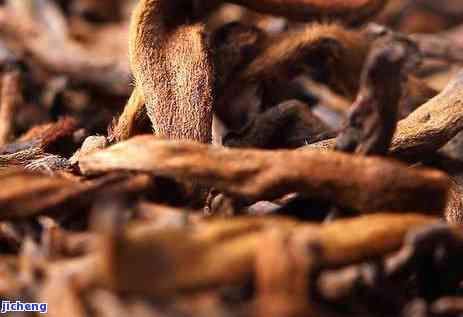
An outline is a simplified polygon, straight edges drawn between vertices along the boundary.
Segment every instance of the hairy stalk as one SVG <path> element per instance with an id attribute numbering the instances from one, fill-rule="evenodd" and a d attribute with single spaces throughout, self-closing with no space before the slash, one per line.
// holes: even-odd
<path id="1" fill-rule="evenodd" d="M 147 112 L 152 122 L 154 131 L 157 135 L 173 139 L 187 139 L 206 143 L 211 141 L 214 74 L 213 66 L 204 24 L 194 19 L 193 14 L 196 2 L 184 0 L 140 0 L 133 14 L 130 31 L 130 61 L 136 84 L 136 88 L 144 98 Z M 283 3 L 279 0 L 231 0 L 223 2 L 230 2 L 242 5 L 260 12 L 285 16 L 291 19 L 307 21 L 318 19 L 339 19 L 346 23 L 355 24 L 363 22 L 383 7 L 387 0 L 359 0 L 345 1 L 337 0 L 328 2 L 323 0 L 288 0 Z M 123 129 L 118 136 L 124 139 L 131 135 L 132 124 L 142 108 L 141 99 L 134 103 L 132 99 L 120 122 L 115 128 L 117 134 L 118 130 Z"/>

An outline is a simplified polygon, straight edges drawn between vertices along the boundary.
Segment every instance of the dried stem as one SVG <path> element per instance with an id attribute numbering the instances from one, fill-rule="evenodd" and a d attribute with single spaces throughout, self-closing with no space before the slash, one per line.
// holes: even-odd
<path id="1" fill-rule="evenodd" d="M 117 121 L 110 130 L 108 138 L 110 142 L 118 142 L 129 139 L 131 137 L 137 134 L 138 128 L 147 117 L 146 112 L 145 104 L 143 96 L 139 89 L 135 88 L 132 92 L 131 96 L 126 105 L 123 112 Z"/>
<path id="2" fill-rule="evenodd" d="M 335 201 L 338 205 L 350 207 L 362 211 L 392 210 L 441 212 L 445 207 L 449 185 L 447 177 L 439 172 L 431 170 L 410 169 L 399 163 L 381 159 L 357 157 L 339 153 L 312 151 L 282 151 L 234 150 L 185 142 L 172 142 L 160 140 L 152 136 L 141 136 L 116 145 L 106 150 L 91 154 L 80 161 L 80 168 L 85 173 L 98 173 L 116 170 L 134 170 L 152 172 L 159 175 L 197 182 L 213 187 L 228 194 L 253 201 L 275 199 L 292 192 L 299 192 L 311 196 Z"/>
<path id="3" fill-rule="evenodd" d="M 365 155 L 383 155 L 387 154 L 396 126 L 400 99 L 403 93 L 402 88 L 405 77 L 404 69 L 408 60 L 407 45 L 402 42 L 386 40 L 373 48 L 369 55 L 362 74 L 359 94 L 349 113 L 347 125 L 342 133 L 338 136 L 336 147 L 340 151 L 354 152 Z"/>
<path id="4" fill-rule="evenodd" d="M 210 142 L 211 136 L 214 73 L 207 43 L 204 24 L 195 21 L 191 14 L 191 5 L 181 1 L 141 0 L 133 13 L 130 34 L 130 62 L 136 81 L 137 88 L 145 98 L 147 112 L 153 124 L 154 132 L 158 135 L 174 139 L 183 139 L 194 140 L 206 143 Z M 358 23 L 380 10 L 386 4 L 384 0 L 337 1 L 328 4 L 317 0 L 294 0 L 285 2 L 270 0 L 242 1 L 231 1 L 251 8 L 260 12 L 276 14 L 303 20 L 334 18 L 342 19 L 349 23 Z M 295 58 L 290 52 L 291 60 Z"/>
<path id="5" fill-rule="evenodd" d="M 212 91 L 214 78 L 211 59 L 208 50 L 204 25 L 200 23 L 190 23 L 190 11 L 185 1 L 175 0 L 164 1 L 154 0 L 141 0 L 133 13 L 130 32 L 130 62 L 137 86 L 144 96 L 148 114 L 153 124 L 154 132 L 158 135 L 175 139 L 188 139 L 207 143 L 211 141 L 212 135 L 211 129 L 212 123 Z"/>
<path id="6" fill-rule="evenodd" d="M 287 0 L 283 1 L 279 0 L 232 0 L 228 1 L 239 4 L 260 12 L 265 13 L 284 16 L 293 20 L 306 21 L 318 20 L 335 19 L 351 24 L 358 24 L 370 19 L 383 8 L 388 0 L 348 0 L 350 1 L 338 0 L 329 1 L 321 0 Z"/>
<path id="7" fill-rule="evenodd" d="M 459 132 L 463 129 L 463 113 L 461 105 L 463 100 L 463 74 L 461 71 L 442 92 L 420 107 L 403 120 L 399 121 L 396 132 L 393 139 L 390 151 L 394 156 L 407 157 L 407 158 L 419 155 L 433 152 L 443 146 Z M 335 145 L 335 138 L 310 145 L 306 149 L 333 149 Z"/>
<path id="8" fill-rule="evenodd" d="M 148 225 L 133 225 L 118 234 L 106 234 L 103 242 L 98 269 L 101 283 L 120 291 L 129 291 L 159 297 L 167 297 L 184 292 L 199 291 L 210 287 L 223 286 L 235 283 L 242 283 L 251 278 L 254 270 L 254 263 L 258 252 L 262 252 L 262 243 L 269 229 L 275 228 L 293 236 L 293 239 L 310 251 L 310 246 L 318 245 L 322 252 L 321 262 L 327 266 L 335 266 L 364 260 L 396 250 L 401 246 L 404 237 L 409 230 L 421 225 L 437 223 L 438 219 L 421 215 L 401 215 L 377 214 L 350 220 L 340 221 L 325 225 L 303 225 L 297 226 L 293 223 L 276 219 L 263 218 L 245 221 L 238 219 L 223 221 L 214 221 L 190 231 L 180 230 L 167 230 L 154 233 Z M 178 241 L 182 241 L 182 247 L 178 246 Z M 308 265 L 307 272 L 311 269 Z"/>
<path id="9" fill-rule="evenodd" d="M 14 134 L 14 115 L 18 107 L 22 103 L 21 80 L 21 75 L 19 71 L 6 72 L 2 77 L 0 100 L 0 148 L 9 143 Z"/>

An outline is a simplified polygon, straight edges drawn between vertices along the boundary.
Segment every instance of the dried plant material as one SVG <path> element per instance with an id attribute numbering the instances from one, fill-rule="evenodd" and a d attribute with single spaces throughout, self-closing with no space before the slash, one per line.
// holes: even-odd
<path id="1" fill-rule="evenodd" d="M 334 221 L 334 222 L 322 225 L 318 235 L 314 234 L 308 230 L 305 232 L 301 229 L 299 238 L 296 234 L 295 239 L 302 239 L 308 242 L 318 242 L 321 250 L 320 260 L 325 267 L 335 267 L 342 265 L 359 262 L 363 259 L 372 258 L 390 253 L 396 250 L 402 245 L 404 238 L 411 230 L 415 230 L 427 225 L 438 224 L 441 220 L 436 217 L 431 217 L 418 214 L 414 214 L 394 216 L 393 214 L 379 214 L 375 215 L 367 215 L 351 219 Z M 385 229 L 387 226 L 390 230 Z"/>
<path id="2" fill-rule="evenodd" d="M 463 214 L 462 210 L 463 204 L 463 164 L 460 158 L 459 147 L 458 142 L 461 140 L 455 140 L 455 143 L 451 142 L 441 149 L 435 154 L 429 157 L 425 162 L 444 171 L 448 174 L 451 181 L 451 185 L 448 202 L 445 212 L 445 217 L 448 223 L 453 224 L 463 224 Z"/>
<path id="3" fill-rule="evenodd" d="M 439 94 L 420 107 L 407 117 L 398 123 L 396 132 L 393 138 L 390 150 L 393 156 L 407 157 L 411 157 L 435 151 L 444 145 L 459 132 L 463 129 L 463 115 L 460 108 L 463 97 L 461 93 L 463 85 L 463 73 L 459 73 L 457 77 Z M 335 144 L 335 139 L 322 141 L 308 146 L 309 149 L 319 148 L 326 149 L 333 148 Z"/>
<path id="4" fill-rule="evenodd" d="M 151 136 L 142 136 L 114 146 L 104 151 L 96 152 L 80 160 L 80 168 L 85 173 L 100 173 L 115 170 L 135 170 L 149 172 L 164 176 L 196 181 L 234 196 L 254 201 L 275 199 L 292 192 L 300 192 L 311 197 L 323 198 L 334 201 L 340 206 L 351 207 L 361 211 L 391 210 L 440 212 L 444 208 L 449 184 L 446 176 L 436 171 L 411 169 L 395 162 L 374 158 L 364 158 L 329 152 L 309 151 L 281 151 L 233 150 L 185 142 L 171 142 L 157 139 Z M 422 197 L 432 197 L 429 201 Z"/>
<path id="5" fill-rule="evenodd" d="M 130 85 L 130 80 L 128 63 L 123 59 L 112 56 L 102 56 L 98 54 L 102 51 L 97 48 L 91 50 L 70 38 L 66 26 L 61 22 L 65 20 L 54 3 L 48 1 L 41 5 L 35 6 L 32 10 L 23 5 L 14 6 L 16 1 L 0 10 L 0 23 L 2 36 L 9 39 L 22 38 L 21 49 L 32 55 L 37 62 L 53 72 L 65 74 L 78 81 L 93 85 L 111 93 L 126 94 Z M 21 23 L 25 20 L 29 23 Z M 55 48 L 50 51 L 50 47 Z M 126 50 L 122 55 L 126 54 Z"/>
<path id="6" fill-rule="evenodd" d="M 459 73 L 448 85 L 441 93 L 420 107 L 406 118 L 398 123 L 397 132 L 394 137 L 391 147 L 391 151 L 397 155 L 403 156 L 408 155 L 416 155 L 420 153 L 433 151 L 441 147 L 463 129 L 463 114 L 460 106 L 463 99 L 461 93 L 463 85 L 463 73 Z"/>
<path id="7" fill-rule="evenodd" d="M 6 169 L 0 172 L 0 177 L 1 181 L 5 186 L 0 195 L 0 219 L 4 220 L 30 217 L 44 211 L 52 211 L 54 207 L 59 206 L 65 203 L 73 200 L 77 205 L 82 206 L 92 201 L 98 197 L 98 191 L 100 194 L 104 190 L 124 191 L 129 190 L 138 191 L 151 185 L 151 181 L 149 177 L 141 176 L 132 178 L 121 175 L 112 176 L 94 181 L 90 181 L 81 183 L 61 177 L 51 177 L 40 174 L 17 169 Z"/>
<path id="8" fill-rule="evenodd" d="M 81 147 L 69 160 L 70 164 L 77 164 L 80 158 L 93 152 L 99 150 L 101 150 L 107 147 L 108 143 L 106 137 L 102 136 L 90 136 L 85 139 Z"/>
<path id="9" fill-rule="evenodd" d="M 50 275 L 40 291 L 39 297 L 42 303 L 48 303 L 48 308 L 47 315 L 54 317 L 66 316 L 75 317 L 82 317 L 86 316 L 85 309 L 75 288 L 72 282 L 72 277 L 57 273 Z"/>
<path id="10" fill-rule="evenodd" d="M 463 235 L 459 226 L 448 226 L 441 222 L 461 223 L 463 216 L 463 160 L 461 106 L 462 74 L 439 95 L 461 65 L 456 47 L 463 45 L 461 27 L 443 30 L 462 23 L 463 2 L 451 0 L 333 0 L 0 0 L 0 87 L 0 200 L 0 296 L 13 302 L 48 302 L 51 316 L 243 316 L 364 316 L 441 317 L 446 314 L 458 314 L 463 272 Z M 333 139 L 352 103 L 350 147 L 341 149 L 355 152 L 291 150 L 309 143 L 333 148 Z M 435 34 L 411 36 L 399 33 L 404 30 L 440 30 Z M 371 155 L 398 156 L 414 166 Z M 373 15 L 387 4 L 389 10 L 378 20 Z M 370 24 L 358 29 L 367 20 L 387 21 L 387 25 Z M 1 83 L 18 72 L 22 75 L 8 85 Z M 390 148 L 392 130 L 399 119 L 398 130 Z M 27 316 L 35 313 L 14 311 L 12 315 Z M 239 149 L 230 147 L 259 147 L 263 149 Z"/>
<path id="11" fill-rule="evenodd" d="M 315 71 L 319 70 L 325 73 L 328 81 L 332 86 L 333 90 L 340 92 L 348 96 L 354 96 L 358 86 L 358 78 L 368 47 L 367 41 L 362 40 L 361 32 L 348 31 L 335 24 L 315 24 L 298 31 L 288 32 L 271 39 L 264 43 L 261 51 L 254 60 L 230 77 L 227 88 L 217 101 L 216 111 L 218 116 L 229 128 L 240 129 L 246 122 L 242 117 L 232 113 L 240 104 L 240 99 L 249 100 L 249 94 L 258 94 L 256 103 L 269 107 L 282 101 L 282 88 L 290 81 L 308 69 Z M 247 107 L 241 106 L 243 112 L 252 106 Z"/>
<path id="12" fill-rule="evenodd" d="M 224 145 L 230 147 L 250 147 L 271 149 L 284 148 L 296 148 L 308 143 L 313 143 L 334 135 L 334 133 L 317 117 L 310 111 L 309 106 L 296 100 L 290 100 L 272 108 L 259 115 L 241 131 L 236 133 L 232 132 L 227 134 L 223 141 Z"/>
<path id="13" fill-rule="evenodd" d="M 133 91 L 126 105 L 125 105 L 123 113 L 120 116 L 117 121 L 110 130 L 108 138 L 110 142 L 118 142 L 126 140 L 135 135 L 139 133 L 136 132 L 139 130 L 142 123 L 147 117 L 144 98 L 141 94 L 140 90 L 136 88 Z"/>
<path id="14" fill-rule="evenodd" d="M 426 57 L 437 59 L 441 59 L 450 62 L 463 62 L 463 53 L 461 52 L 462 48 L 460 45 L 457 45 L 452 41 L 448 39 L 441 35 L 436 35 L 416 34 L 411 36 L 419 45 L 420 49 Z"/>
<path id="15" fill-rule="evenodd" d="M 343 113 L 350 108 L 351 102 L 346 98 L 338 94 L 333 91 L 327 86 L 317 82 L 309 78 L 301 76 L 301 77 L 296 79 L 297 84 L 303 87 L 308 90 L 310 94 L 314 95 L 318 102 L 323 105 L 338 113 Z"/>
<path id="16" fill-rule="evenodd" d="M 419 107 L 424 104 L 437 95 L 438 95 L 438 91 L 431 87 L 425 82 L 421 79 L 414 76 L 408 76 L 406 84 L 403 88 L 405 90 L 402 96 L 401 101 L 399 105 L 399 118 L 404 119 Z"/>
<path id="17" fill-rule="evenodd" d="M 158 296 L 168 296 L 173 293 L 238 282 L 248 277 L 252 271 L 254 254 L 258 245 L 260 234 L 266 227 L 276 223 L 281 226 L 290 228 L 294 226 L 294 222 L 275 219 L 257 219 L 253 221 L 239 220 L 232 221 L 228 220 L 216 221 L 207 225 L 202 224 L 198 230 L 190 231 L 179 230 L 153 231 L 151 226 L 133 224 L 132 228 L 119 233 L 106 235 L 102 246 L 98 269 L 99 283 L 121 290 L 131 291 Z M 126 261 L 131 258 L 138 258 L 138 261 Z M 182 247 L 178 248 L 178 241 L 182 241 Z"/>
<path id="18" fill-rule="evenodd" d="M 144 97 L 148 114 L 153 124 L 154 131 L 157 135 L 175 139 L 185 139 L 194 140 L 206 143 L 210 142 L 212 137 L 212 106 L 213 100 L 212 93 L 214 77 L 211 58 L 208 49 L 204 25 L 200 23 L 190 23 L 190 14 L 186 6 L 178 1 L 153 1 L 141 0 L 133 13 L 130 34 L 130 62 L 137 86 Z"/>
<path id="19" fill-rule="evenodd" d="M 71 135 L 77 128 L 77 121 L 70 117 L 64 117 L 55 122 L 37 126 L 31 129 L 17 140 L 3 147 L 0 151 L 3 154 L 13 154 L 20 151 L 27 150 L 32 150 L 33 147 L 40 151 L 45 152 L 58 141 Z"/>
<path id="20" fill-rule="evenodd" d="M 43 152 L 40 148 L 34 147 L 26 149 L 10 154 L 6 154 L 0 155 L 0 168 L 15 166 L 24 166 L 28 164 L 39 157 L 43 156 Z"/>
<path id="21" fill-rule="evenodd" d="M 0 197 L 1 213 L 1 218 L 4 219 L 19 217 L 27 217 L 32 215 L 38 211 L 62 201 L 83 188 L 79 186 L 74 189 L 74 183 L 66 179 L 54 178 L 48 178 L 41 175 L 19 170 L 5 170 L 1 172 L 2 183 L 5 187 Z M 28 183 L 28 187 L 23 185 Z M 84 187 L 88 190 L 88 185 Z"/>
<path id="22" fill-rule="evenodd" d="M 236 22 L 227 24 L 215 31 L 211 37 L 211 47 L 213 51 L 214 63 L 216 78 L 215 91 L 216 95 L 222 95 L 227 88 L 231 76 L 232 76 L 256 57 L 267 38 L 266 34 L 260 28 L 244 25 Z"/>
<path id="23" fill-rule="evenodd" d="M 463 207 L 463 199 L 462 201 L 463 193 L 463 188 L 457 182 L 452 182 L 452 185 L 449 196 L 449 201 L 445 213 L 446 219 L 449 223 L 458 224 L 463 224 L 463 214 L 461 211 Z"/>
<path id="24" fill-rule="evenodd" d="M 386 40 L 374 45 L 368 57 L 362 74 L 359 94 L 349 113 L 346 126 L 337 138 L 336 143 L 336 149 L 341 151 L 354 152 L 364 155 L 383 155 L 387 154 L 396 126 L 400 99 L 403 91 L 405 68 L 409 62 L 411 51 L 410 45 L 403 42 Z"/>
<path id="25" fill-rule="evenodd" d="M 15 113 L 22 102 L 21 81 L 21 75 L 19 71 L 11 71 L 2 75 L 0 100 L 0 148 L 8 143 L 14 135 L 14 128 L 13 126 Z"/>
<path id="26" fill-rule="evenodd" d="M 307 67 L 321 67 L 317 64 L 323 61 L 325 70 L 328 75 L 328 80 L 335 90 L 350 96 L 354 94 L 358 87 L 357 75 L 360 74 L 362 65 L 367 53 L 369 45 L 360 32 L 347 30 L 336 24 L 313 24 L 299 31 L 285 33 L 269 42 L 262 52 L 240 75 L 239 79 L 246 81 L 260 81 L 283 80 L 298 75 Z"/>
<path id="27" fill-rule="evenodd" d="M 39 126 L 33 128 L 20 138 L 14 142 L 6 145 L 0 149 L 0 167 L 16 166 L 24 166 L 32 170 L 42 170 L 46 172 L 51 172 L 55 170 L 65 170 L 70 168 L 70 163 L 65 159 L 59 156 L 47 153 L 52 150 L 53 146 L 59 141 L 71 136 L 77 128 L 77 122 L 71 118 L 62 118 L 56 122 Z"/>
<path id="28" fill-rule="evenodd" d="M 462 276 L 457 273 L 461 257 L 461 235 L 457 234 L 458 229 L 441 223 L 437 223 L 420 227 L 409 231 L 400 250 L 379 260 L 352 265 L 338 269 L 330 270 L 320 269 L 319 274 L 315 274 L 316 287 L 311 288 L 315 297 L 327 306 L 336 307 L 342 306 L 342 311 L 353 315 L 362 314 L 366 311 L 370 315 L 390 316 L 399 314 L 403 307 L 403 302 L 415 300 L 418 294 L 445 292 L 458 284 Z M 423 296 L 432 302 L 433 297 Z M 413 273 L 413 283 L 408 279 Z M 449 256 L 440 257 L 443 252 Z M 371 301 L 372 297 L 376 299 L 373 304 Z"/>
<path id="29" fill-rule="evenodd" d="M 261 242 L 261 247 L 257 250 L 255 263 L 255 280 L 257 296 L 257 305 L 258 315 L 267 316 L 299 316 L 308 310 L 309 286 L 308 279 L 310 270 L 314 265 L 311 252 L 307 252 L 307 245 L 300 243 L 298 245 L 289 232 L 276 229 L 270 229 L 267 234 L 262 237 Z"/>
<path id="30" fill-rule="evenodd" d="M 169 138 L 196 140 L 207 143 L 211 140 L 212 109 L 212 91 L 214 74 L 203 24 L 188 21 L 191 14 L 178 4 L 165 5 L 141 0 L 132 18 L 130 53 L 130 61 L 138 89 L 144 97 L 148 114 L 152 122 L 155 133 Z M 264 81 L 273 79 L 286 80 L 275 75 L 294 73 L 290 66 L 305 58 L 309 60 L 320 52 L 332 52 L 334 61 L 338 61 L 339 51 L 345 48 L 336 47 L 338 39 L 340 46 L 346 43 L 348 47 L 355 47 L 355 50 L 345 50 L 350 54 L 349 63 L 332 66 L 331 71 L 343 69 L 340 73 L 349 75 L 359 59 L 357 46 L 362 46 L 363 41 L 355 40 L 356 36 L 333 26 L 319 26 L 296 34 L 292 34 L 286 39 L 271 45 L 249 65 L 248 69 L 239 75 L 233 76 L 231 82 L 242 81 L 247 82 L 257 80 Z M 337 6 L 327 7 L 320 3 L 286 3 L 283 10 L 275 3 L 264 1 L 258 1 L 254 3 L 239 3 L 264 12 L 276 10 L 274 13 L 293 15 L 292 10 L 299 15 L 301 6 L 306 6 L 305 14 L 312 11 L 323 16 L 331 16 L 341 17 L 355 13 L 362 15 L 358 10 L 376 11 L 382 7 L 384 1 L 369 1 L 352 4 L 341 9 Z M 231 97 L 239 94 L 243 87 L 242 83 L 241 85 L 227 89 L 219 104 L 219 113 L 223 113 L 227 107 L 226 103 Z M 237 54 L 230 49 L 232 61 L 230 69 L 240 60 L 246 45 L 239 44 Z M 223 63 L 219 63 L 218 73 L 226 77 L 227 71 L 222 67 Z M 129 104 L 134 107 L 126 110 L 133 115 L 137 110 L 132 99 Z M 260 39 L 251 33 L 251 48 Z M 129 126 L 125 130 L 130 128 L 130 120 L 124 115 L 121 120 Z M 273 97 L 264 96 L 264 103 L 270 104 Z M 224 55 L 219 52 L 219 60 L 225 61 Z M 339 80 L 338 84 L 352 82 Z M 185 40 L 186 36 L 181 34 L 189 34 L 189 40 Z M 222 121 L 227 116 L 221 116 Z M 169 19 L 174 22 L 167 23 Z"/>
<path id="31" fill-rule="evenodd" d="M 231 0 L 231 2 L 245 6 L 257 11 L 274 15 L 279 15 L 287 17 L 293 20 L 305 21 L 333 19 L 338 19 L 349 24 L 359 24 L 370 18 L 380 11 L 387 1 L 383 0 L 370 0 L 332 1 L 328 2 L 321 0 L 288 0 L 283 3 L 279 0 L 253 0 L 249 1 L 237 0 Z"/>
<path id="32" fill-rule="evenodd" d="M 313 225 L 297 226 L 293 223 L 276 219 L 257 218 L 252 221 L 240 219 L 211 222 L 189 231 L 169 230 L 154 233 L 149 226 L 133 225 L 118 233 L 106 234 L 102 243 L 98 269 L 99 283 L 120 291 L 127 291 L 159 297 L 171 296 L 180 293 L 244 282 L 252 277 L 257 253 L 261 250 L 261 239 L 267 236 L 269 230 L 275 228 L 292 235 L 299 245 L 308 248 L 316 243 L 323 252 L 323 263 L 327 265 L 337 265 L 352 261 L 358 261 L 396 250 L 401 246 L 403 238 L 410 229 L 422 225 L 435 223 L 438 219 L 419 215 L 398 215 L 378 214 L 321 226 Z M 365 230 L 364 224 L 368 224 L 369 229 Z M 182 241 L 182 246 L 178 247 L 178 241 Z M 310 270 L 310 266 L 301 269 Z M 336 247 L 340 242 L 341 248 Z M 138 261 L 131 261 L 134 257 Z"/>
<path id="33" fill-rule="evenodd" d="M 40 171 L 44 173 L 52 174 L 56 171 L 63 171 L 71 169 L 71 163 L 66 159 L 56 155 L 43 155 L 45 156 L 35 159 L 31 160 L 29 163 L 24 166 L 26 170 L 36 171 Z"/>

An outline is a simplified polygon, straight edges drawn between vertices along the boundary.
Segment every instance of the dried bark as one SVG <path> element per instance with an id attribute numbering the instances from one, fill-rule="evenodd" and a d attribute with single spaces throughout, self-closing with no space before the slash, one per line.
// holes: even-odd
<path id="1" fill-rule="evenodd" d="M 213 187 L 228 194 L 253 201 L 274 199 L 292 192 L 300 192 L 310 196 L 331 200 L 342 206 L 350 207 L 363 211 L 391 210 L 441 212 L 445 206 L 448 187 L 448 181 L 444 175 L 436 171 L 410 169 L 398 163 L 377 158 L 364 158 L 329 152 L 325 153 L 317 151 L 279 151 L 233 150 L 191 143 L 162 141 L 150 136 L 142 136 L 114 146 L 105 151 L 97 152 L 83 158 L 79 163 L 81 170 L 85 173 L 100 173 L 115 170 L 133 170 L 149 172 L 164 176 L 189 180 Z"/>

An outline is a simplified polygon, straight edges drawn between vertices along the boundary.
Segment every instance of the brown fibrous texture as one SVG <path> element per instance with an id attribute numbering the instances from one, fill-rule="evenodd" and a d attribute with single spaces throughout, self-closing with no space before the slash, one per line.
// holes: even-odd
<path id="1" fill-rule="evenodd" d="M 337 200 L 338 204 L 351 207 L 362 211 L 385 210 L 422 211 L 427 210 L 431 212 L 442 210 L 445 206 L 449 183 L 445 175 L 437 171 L 409 169 L 401 164 L 377 158 L 361 158 L 338 153 L 311 151 L 282 151 L 234 150 L 185 142 L 170 142 L 150 136 L 140 136 L 114 146 L 106 150 L 88 155 L 80 161 L 80 168 L 85 173 L 95 173 L 119 170 L 132 170 L 150 172 L 163 176 L 193 179 L 202 184 L 213 187 L 235 196 L 249 200 L 257 200 L 274 199 L 292 192 L 302 192 L 310 196 Z M 429 201 L 422 197 L 433 197 Z M 222 162 L 219 166 L 213 162 Z"/>

